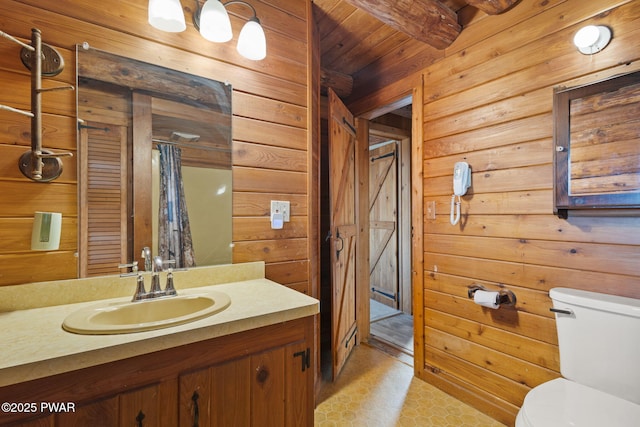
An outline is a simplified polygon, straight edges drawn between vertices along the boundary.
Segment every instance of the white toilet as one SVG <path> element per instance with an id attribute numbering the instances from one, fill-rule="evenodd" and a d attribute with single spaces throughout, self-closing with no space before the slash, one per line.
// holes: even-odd
<path id="1" fill-rule="evenodd" d="M 516 419 L 515 427 L 623 427 L 640 426 L 640 300 L 565 288 L 555 288 L 550 291 L 556 318 L 562 378 L 552 380 L 533 388 L 527 395 Z"/>

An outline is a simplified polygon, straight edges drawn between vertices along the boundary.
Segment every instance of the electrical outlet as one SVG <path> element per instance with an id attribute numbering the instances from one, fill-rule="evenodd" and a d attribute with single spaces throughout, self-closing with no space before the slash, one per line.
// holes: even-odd
<path id="1" fill-rule="evenodd" d="M 275 201 L 271 200 L 271 217 L 275 213 L 281 213 L 283 216 L 283 222 L 290 222 L 290 201 Z"/>

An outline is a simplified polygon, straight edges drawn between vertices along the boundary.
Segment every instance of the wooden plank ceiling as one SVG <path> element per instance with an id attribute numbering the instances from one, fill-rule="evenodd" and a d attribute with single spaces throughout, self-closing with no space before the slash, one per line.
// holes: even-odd
<path id="1" fill-rule="evenodd" d="M 443 52 L 457 37 L 467 24 L 481 15 L 493 15 L 501 13 L 515 5 L 520 0 L 314 0 L 314 17 L 318 26 L 320 41 L 323 89 L 331 86 L 344 101 L 354 100 L 377 88 L 401 79 L 426 66 L 443 56 Z"/>

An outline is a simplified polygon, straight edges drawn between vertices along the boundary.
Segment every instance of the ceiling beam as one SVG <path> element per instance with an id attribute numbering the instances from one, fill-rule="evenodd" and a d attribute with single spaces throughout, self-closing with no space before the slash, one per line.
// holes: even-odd
<path id="1" fill-rule="evenodd" d="M 505 11 L 515 4 L 521 0 L 465 0 L 468 5 L 475 7 L 480 10 L 490 15 L 496 15 L 501 13 Z"/>
<path id="2" fill-rule="evenodd" d="M 321 68 L 320 79 L 321 88 L 331 88 L 342 100 L 351 94 L 353 87 L 353 80 L 352 76 L 337 72 L 329 69 Z"/>
<path id="3" fill-rule="evenodd" d="M 411 37 L 428 44 L 438 49 L 443 49 L 451 45 L 461 31 L 461 27 L 458 23 L 457 14 L 439 1 L 435 0 L 407 0 L 401 1 L 379 0 L 345 0 L 345 2 L 365 11 L 387 25 L 410 36 Z"/>

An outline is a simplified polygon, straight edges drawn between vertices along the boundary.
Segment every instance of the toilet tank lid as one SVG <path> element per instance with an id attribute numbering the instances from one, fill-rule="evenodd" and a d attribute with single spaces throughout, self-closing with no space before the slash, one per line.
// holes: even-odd
<path id="1" fill-rule="evenodd" d="M 569 304 L 621 314 L 640 318 L 640 299 L 631 298 L 613 295 L 568 288 L 551 288 L 549 294 L 552 300 Z"/>

